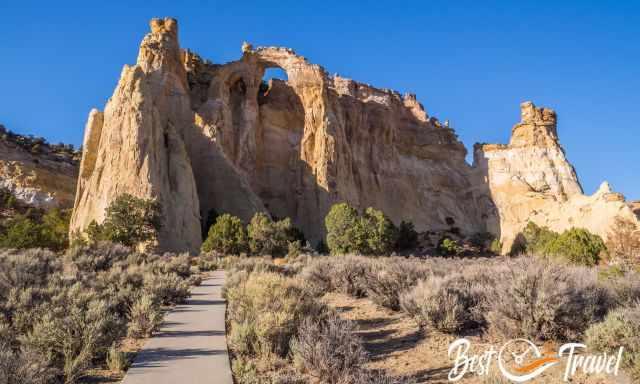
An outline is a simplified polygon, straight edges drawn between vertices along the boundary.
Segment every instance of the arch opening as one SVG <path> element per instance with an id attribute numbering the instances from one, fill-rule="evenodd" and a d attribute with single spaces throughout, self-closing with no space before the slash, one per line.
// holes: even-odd
<path id="1" fill-rule="evenodd" d="M 286 72 L 282 68 L 278 67 L 271 67 L 265 69 L 260 86 L 259 91 L 259 97 L 265 96 L 267 94 L 272 80 L 288 81 L 288 76 Z"/>

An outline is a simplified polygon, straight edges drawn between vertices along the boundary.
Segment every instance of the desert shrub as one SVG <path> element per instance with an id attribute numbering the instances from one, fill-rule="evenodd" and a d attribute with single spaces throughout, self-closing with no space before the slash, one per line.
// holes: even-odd
<path id="1" fill-rule="evenodd" d="M 363 297 L 367 296 L 380 305 L 393 309 L 399 309 L 399 296 L 401 292 L 410 288 L 418 281 L 433 272 L 431 265 L 421 261 L 396 258 L 376 260 L 360 256 L 345 255 L 311 259 L 300 273 L 300 278 L 304 281 L 308 290 L 319 296 L 333 291 L 350 295 L 356 297 Z"/>
<path id="2" fill-rule="evenodd" d="M 55 251 L 61 251 L 68 247 L 69 239 L 69 226 L 71 211 L 69 210 L 62 210 L 54 208 L 46 212 L 42 217 L 40 227 L 40 234 L 42 241 L 41 247 L 48 248 Z"/>
<path id="3" fill-rule="evenodd" d="M 634 305 L 627 307 L 621 307 L 610 312 L 606 317 L 603 322 L 592 325 L 586 332 L 586 344 L 591 348 L 604 352 L 615 354 L 620 347 L 624 347 L 623 356 L 623 364 L 636 379 L 640 379 L 640 301 Z"/>
<path id="4" fill-rule="evenodd" d="M 107 356 L 106 360 L 107 366 L 112 372 L 116 372 L 118 373 L 123 372 L 126 370 L 128 363 L 126 358 L 126 354 L 119 349 L 116 343 L 113 343 L 107 352 Z"/>
<path id="5" fill-rule="evenodd" d="M 252 257 L 250 258 L 240 258 L 231 263 L 228 267 L 228 270 L 232 273 L 240 271 L 244 271 L 249 273 L 254 273 L 269 272 L 276 273 L 284 275 L 289 275 L 287 266 L 277 265 L 270 260 L 265 258 L 257 257 Z"/>
<path id="6" fill-rule="evenodd" d="M 27 249 L 28 248 L 46 248 L 56 251 L 60 251 L 66 248 L 68 243 L 68 229 L 70 217 L 70 211 L 54 208 L 45 213 L 41 210 L 28 208 L 24 214 L 17 214 L 3 221 L 0 230 L 0 247 L 5 248 Z"/>
<path id="7" fill-rule="evenodd" d="M 198 270 L 202 272 L 206 272 L 215 270 L 219 268 L 219 263 L 217 259 L 215 258 L 209 257 L 205 254 L 201 254 L 197 259 L 197 262 Z"/>
<path id="8" fill-rule="evenodd" d="M 595 271 L 575 270 L 529 258 L 525 258 L 505 265 L 502 271 L 498 271 L 492 288 L 488 295 L 490 299 L 488 316 L 491 327 L 498 333 L 507 338 L 521 337 L 548 340 L 565 340 L 578 338 L 591 323 L 599 321 L 611 305 L 612 300 L 606 289 L 597 283 L 597 275 Z"/>
<path id="9" fill-rule="evenodd" d="M 127 259 L 132 252 L 130 249 L 120 244 L 116 244 L 107 242 L 101 242 L 88 245 L 84 245 L 70 248 L 65 255 L 66 259 L 77 268 L 80 272 L 92 272 L 105 271 L 111 268 L 114 263 Z"/>
<path id="10" fill-rule="evenodd" d="M 398 230 L 383 212 L 370 207 L 361 215 L 352 207 L 345 203 L 334 204 L 325 218 L 325 224 L 327 231 L 327 244 L 332 254 L 338 254 L 355 253 L 369 255 L 382 255 L 391 253 L 395 247 L 399 236 Z"/>
<path id="11" fill-rule="evenodd" d="M 192 275 L 194 276 L 190 276 L 187 280 L 187 284 L 191 286 L 200 286 L 202 283 L 202 277 L 198 275 Z"/>
<path id="12" fill-rule="evenodd" d="M 287 255 L 289 243 L 295 241 L 298 232 L 294 228 L 290 219 L 286 218 L 278 221 L 273 221 L 264 213 L 258 212 L 252 218 L 247 228 L 250 249 L 253 254 L 262 255 L 283 256 Z"/>
<path id="13" fill-rule="evenodd" d="M 414 316 L 422 326 L 429 326 L 442 332 L 458 334 L 467 329 L 476 327 L 484 322 L 481 309 L 485 302 L 484 287 L 478 283 L 479 278 L 471 278 L 460 273 L 445 277 L 434 277 L 422 280 L 411 290 L 402 294 L 400 300 L 402 309 Z"/>
<path id="14" fill-rule="evenodd" d="M 593 266 L 597 264 L 600 258 L 600 254 L 606 249 L 603 240 L 597 235 L 595 235 L 584 229 L 578 228 L 572 228 L 565 231 L 549 244 L 547 248 L 547 254 L 551 255 L 562 260 L 578 265 Z"/>
<path id="15" fill-rule="evenodd" d="M 62 264 L 60 258 L 55 254 L 47 250 L 35 249 L 30 249 L 21 251 L 0 250 L 0 297 L 2 297 L 12 289 L 23 289 L 46 286 L 51 276 L 62 271 Z"/>
<path id="16" fill-rule="evenodd" d="M 427 277 L 431 272 L 430 268 L 418 261 L 407 260 L 399 258 L 377 261 L 368 270 L 364 280 L 366 284 L 366 294 L 371 300 L 380 305 L 395 310 L 400 309 L 400 296 L 403 292 L 408 290 L 415 286 L 419 280 Z"/>
<path id="17" fill-rule="evenodd" d="M 25 215 L 17 215 L 5 222 L 5 229 L 0 235 L 0 247 L 7 248 L 14 248 L 18 249 L 35 248 L 40 247 L 43 241 L 41 233 L 40 226 L 33 220 Z"/>
<path id="18" fill-rule="evenodd" d="M 500 240 L 496 238 L 497 239 L 492 240 L 489 247 L 489 251 L 493 253 L 494 254 L 498 255 L 502 253 L 502 249 L 503 245 L 500 241 Z"/>
<path id="19" fill-rule="evenodd" d="M 128 246 L 134 246 L 141 243 L 154 240 L 158 232 L 162 225 L 161 205 L 155 200 L 138 198 L 129 194 L 122 194 L 115 199 L 106 209 L 104 222 L 100 224 L 92 222 L 87 230 L 87 234 L 91 242 L 96 242 L 106 240 Z"/>
<path id="20" fill-rule="evenodd" d="M 370 261 L 363 257 L 351 256 L 348 255 L 344 256 L 338 256 L 331 259 L 334 263 L 331 275 L 331 290 L 357 297 L 365 297 L 367 290 L 366 278 L 371 267 Z"/>
<path id="21" fill-rule="evenodd" d="M 227 214 L 223 214 L 215 219 L 215 224 L 210 227 L 208 234 L 201 248 L 202 252 L 208 252 L 215 251 L 224 254 L 239 254 L 248 250 L 248 243 L 246 231 L 241 220 L 237 217 Z"/>
<path id="22" fill-rule="evenodd" d="M 153 255 L 130 252 L 128 248 L 118 245 L 101 243 L 93 246 L 70 249 L 63 257 L 43 249 L 13 250 L 0 250 L 0 378 L 7 377 L 9 382 L 46 383 L 74 382 L 84 374 L 88 368 L 113 360 L 114 356 L 109 354 L 109 348 L 130 330 L 132 335 L 145 334 L 160 320 L 159 303 L 169 304 L 188 296 L 187 277 L 190 273 L 188 256 Z M 13 358 L 11 365 L 1 361 L 5 355 Z M 15 381 L 13 377 L 23 377 L 25 380 Z M 64 256 L 66 260 L 64 271 L 62 260 Z M 144 293 L 143 300 L 137 301 Z"/>
<path id="23" fill-rule="evenodd" d="M 135 338 L 143 338 L 151 336 L 152 333 L 160 323 L 162 319 L 162 314 L 160 309 L 155 301 L 153 296 L 149 294 L 143 294 L 134 301 L 129 310 L 128 317 L 129 322 L 128 331 L 129 336 Z"/>
<path id="24" fill-rule="evenodd" d="M 342 380 L 339 384 L 415 384 L 416 380 L 412 377 L 396 376 L 392 376 L 380 371 L 371 371 L 364 369 L 360 369 L 353 372 Z"/>
<path id="25" fill-rule="evenodd" d="M 146 273 L 144 280 L 144 291 L 154 297 L 160 304 L 167 305 L 183 302 L 189 295 L 189 285 L 175 273 L 163 274 Z"/>
<path id="26" fill-rule="evenodd" d="M 317 296 L 321 296 L 333 290 L 332 279 L 334 264 L 333 258 L 323 257 L 312 260 L 307 266 L 305 266 L 302 270 L 299 277 L 304 281 L 308 290 Z"/>
<path id="27" fill-rule="evenodd" d="M 603 281 L 603 285 L 608 289 L 613 298 L 615 304 L 612 306 L 630 306 L 635 303 L 640 301 L 640 273 L 631 271 L 619 275 L 607 278 Z"/>
<path id="28" fill-rule="evenodd" d="M 323 321 L 308 318 L 303 321 L 298 331 L 298 335 L 291 341 L 291 349 L 294 362 L 299 369 L 322 382 L 331 383 L 339 383 L 345 377 L 362 368 L 363 364 L 368 361 L 368 356 L 355 332 L 354 327 L 349 321 L 342 320 L 334 315 Z"/>
<path id="29" fill-rule="evenodd" d="M 282 357 L 286 357 L 289 351 L 289 344 L 291 339 L 296 333 L 299 326 L 306 317 L 320 317 L 326 308 L 304 289 L 299 281 L 278 274 L 253 272 L 243 279 L 233 281 L 225 288 L 225 296 L 228 300 L 227 317 L 229 325 L 229 345 L 235 353 L 247 356 L 265 356 L 271 354 Z"/>
<path id="30" fill-rule="evenodd" d="M 46 363 L 40 355 L 34 353 L 28 349 L 16 350 L 5 340 L 0 339 L 0 383 L 5 384 L 11 384 L 15 383 L 26 384 L 48 384 L 56 381 L 56 371 L 47 366 Z"/>
<path id="31" fill-rule="evenodd" d="M 441 241 L 438 245 L 438 251 L 441 255 L 445 256 L 449 256 L 458 254 L 460 251 L 460 247 L 456 241 L 446 237 L 441 240 Z"/>
<path id="32" fill-rule="evenodd" d="M 325 225 L 327 232 L 327 246 L 332 254 L 344 254 L 352 252 L 357 252 L 359 247 L 362 247 L 364 243 L 363 239 L 364 237 L 359 226 L 359 215 L 356 209 L 345 203 L 333 204 L 325 219 Z"/>
<path id="33" fill-rule="evenodd" d="M 545 227 L 541 227 L 530 221 L 521 234 L 521 238 L 524 243 L 520 245 L 523 251 L 531 254 L 542 255 L 549 255 L 549 245 L 554 242 L 559 235 L 559 234 Z"/>
<path id="34" fill-rule="evenodd" d="M 163 255 L 163 260 L 160 262 L 156 262 L 157 266 L 163 274 L 175 274 L 181 278 L 186 279 L 191 276 L 191 258 L 188 253 L 185 253 L 178 255 L 168 253 L 168 254 Z"/>
<path id="35" fill-rule="evenodd" d="M 413 249 L 418 245 L 418 234 L 415 229 L 413 223 L 402 220 L 398 228 L 398 235 L 395 246 L 395 249 L 401 251 Z"/>
<path id="36" fill-rule="evenodd" d="M 286 255 L 288 259 L 294 259 L 298 257 L 301 253 L 303 250 L 302 244 L 300 240 L 295 240 L 297 241 L 289 242 L 288 247 L 287 255 Z"/>
<path id="37" fill-rule="evenodd" d="M 615 222 L 607 237 L 606 245 L 609 256 L 611 262 L 622 264 L 626 267 L 636 268 L 640 268 L 640 229 L 637 224 L 630 220 L 617 217 Z"/>
<path id="38" fill-rule="evenodd" d="M 61 367 L 65 383 L 72 383 L 84 375 L 95 357 L 105 353 L 107 349 L 119 335 L 112 332 L 117 327 L 115 317 L 109 312 L 107 303 L 94 292 L 84 290 L 79 284 L 75 284 L 54 296 L 39 312 L 38 318 L 30 332 L 21 339 L 22 343 L 35 351 L 45 358 L 50 366 Z"/>
<path id="39" fill-rule="evenodd" d="M 381 211 L 368 207 L 365 211 L 360 220 L 360 226 L 363 228 L 366 235 L 366 248 L 360 250 L 362 254 L 375 255 L 382 255 L 389 254 L 393 251 L 398 238 L 398 230 L 387 216 Z"/>
<path id="40" fill-rule="evenodd" d="M 232 362 L 232 370 L 234 378 L 239 384 L 259 384 L 263 381 L 260 381 L 262 375 L 258 373 L 258 369 L 255 363 L 252 359 L 242 356 L 236 356 Z"/>

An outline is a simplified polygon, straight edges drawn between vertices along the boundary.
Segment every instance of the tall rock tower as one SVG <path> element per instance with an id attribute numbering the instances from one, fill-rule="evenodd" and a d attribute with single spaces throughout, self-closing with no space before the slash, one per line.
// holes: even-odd
<path id="1" fill-rule="evenodd" d="M 186 73 L 181 62 L 177 22 L 169 18 L 163 20 L 155 19 L 151 21 L 151 32 L 142 41 L 136 65 L 124 67 L 118 84 L 103 113 L 94 109 L 90 114 L 85 133 L 82 160 L 70 230 L 83 232 L 91 221 L 103 222 L 106 207 L 118 196 L 125 192 L 138 197 L 157 199 L 162 206 L 164 221 L 157 243 L 158 249 L 178 251 L 197 251 L 201 243 L 199 205 L 195 182 L 185 143 L 185 137 L 195 119 L 190 107 Z"/>
<path id="2" fill-rule="evenodd" d="M 488 217 L 488 222 L 493 223 L 491 230 L 503 242 L 503 252 L 508 252 L 519 234 L 529 221 L 552 229 L 559 232 L 572 227 L 583 227 L 606 238 L 616 217 L 635 219 L 623 196 L 612 191 L 606 181 L 595 194 L 590 196 L 584 195 L 574 168 L 567 159 L 558 139 L 556 112 L 547 108 L 538 108 L 531 102 L 521 103 L 521 121 L 513 127 L 509 145 L 493 144 L 475 145 L 474 163 L 477 174 L 476 185 L 485 184 L 489 198 L 495 205 L 494 217 Z"/>

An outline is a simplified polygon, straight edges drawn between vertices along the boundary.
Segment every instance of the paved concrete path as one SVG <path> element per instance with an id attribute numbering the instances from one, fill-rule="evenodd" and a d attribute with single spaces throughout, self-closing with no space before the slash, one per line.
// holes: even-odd
<path id="1" fill-rule="evenodd" d="M 199 286 L 192 289 L 192 296 L 183 304 L 176 307 L 167 314 L 160 329 L 145 345 L 136 358 L 134 363 L 121 383 L 128 384 L 233 384 L 225 335 L 225 317 L 226 303 L 221 297 L 221 288 L 224 282 L 224 271 L 216 271 Z"/>

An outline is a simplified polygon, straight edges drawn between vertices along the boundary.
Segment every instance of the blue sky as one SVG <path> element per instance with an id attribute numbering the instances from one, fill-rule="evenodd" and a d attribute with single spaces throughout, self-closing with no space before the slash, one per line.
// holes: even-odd
<path id="1" fill-rule="evenodd" d="M 103 108 L 116 83 L 124 63 L 135 63 L 139 42 L 148 30 L 148 20 L 153 17 L 173 16 L 179 19 L 181 44 L 216 63 L 238 59 L 242 40 L 258 45 L 288 46 L 334 73 L 378 86 L 416 94 L 430 115 L 449 120 L 469 150 L 474 142 L 508 142 L 512 125 L 519 120 L 519 103 L 526 100 L 556 109 L 559 117 L 559 135 L 568 157 L 575 166 L 586 192 L 591 194 L 604 179 L 630 199 L 640 199 L 640 75 L 640 2 L 544 1 L 407 1 L 403 2 L 287 1 L 164 1 L 39 2 L 1 0 L 0 5 L 0 123 L 19 133 L 40 135 L 53 142 L 80 144 L 86 117 L 91 107 Z"/>

